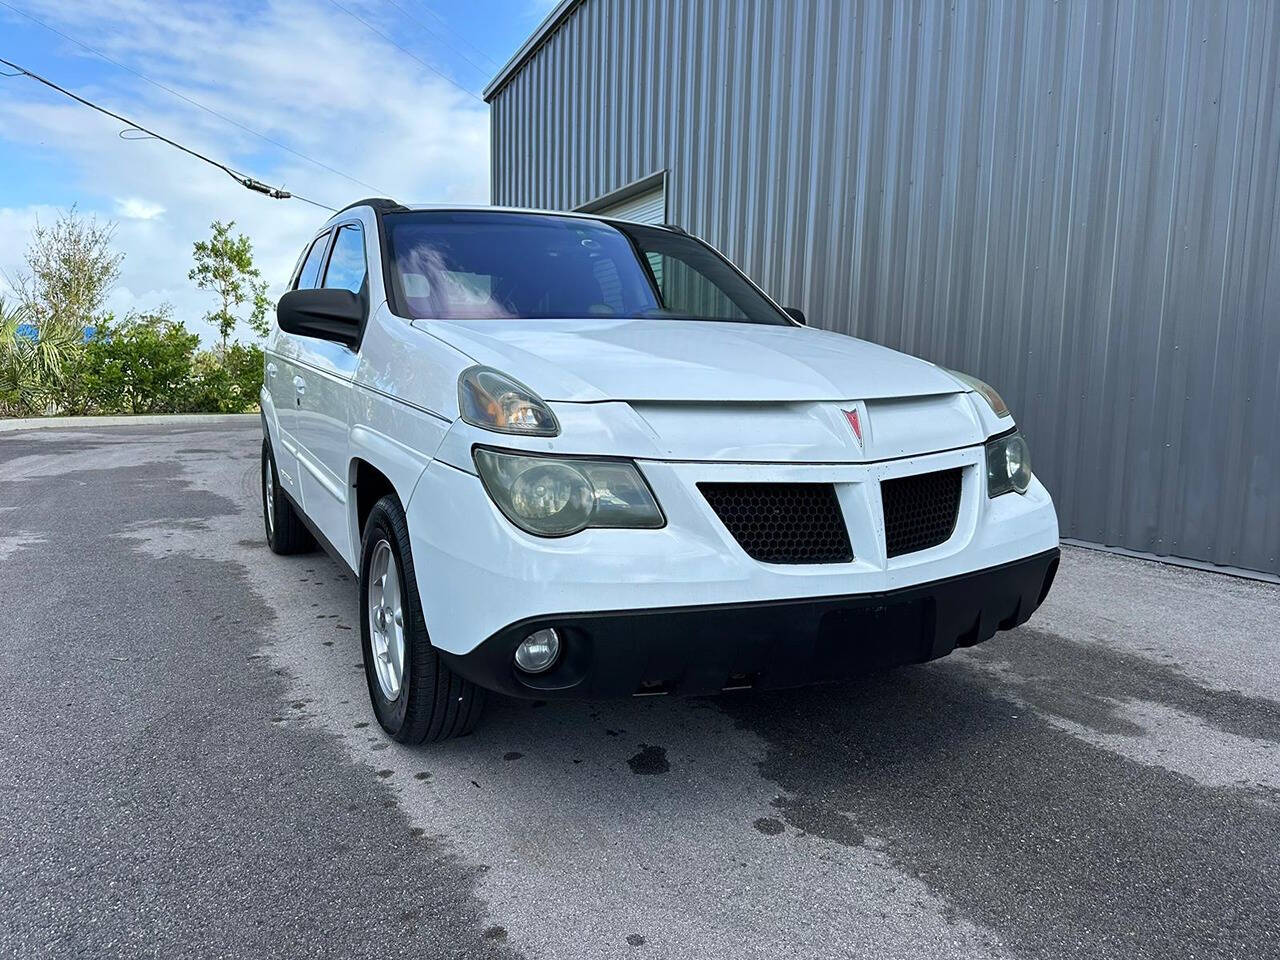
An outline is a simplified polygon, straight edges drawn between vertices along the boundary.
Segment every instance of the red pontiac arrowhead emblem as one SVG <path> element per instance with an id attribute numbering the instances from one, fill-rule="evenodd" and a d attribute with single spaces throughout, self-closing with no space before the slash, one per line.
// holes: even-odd
<path id="1" fill-rule="evenodd" d="M 855 408 L 850 410 L 842 410 L 858 442 L 860 449 L 864 449 L 864 440 L 858 410 L 859 409 Z"/>

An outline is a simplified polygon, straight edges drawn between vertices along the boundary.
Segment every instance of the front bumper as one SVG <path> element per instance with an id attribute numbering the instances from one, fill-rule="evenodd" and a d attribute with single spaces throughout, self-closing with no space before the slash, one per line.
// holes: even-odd
<path id="1" fill-rule="evenodd" d="M 555 615 L 758 605 L 780 601 L 826 601 L 832 598 L 884 595 L 1006 565 L 1057 548 L 1058 527 L 1050 495 L 1036 479 L 1025 495 L 986 496 L 984 450 L 976 447 L 876 463 L 825 464 L 638 462 L 668 520 L 664 528 L 651 530 L 591 529 L 558 540 L 535 537 L 518 530 L 498 511 L 475 474 L 436 460 L 422 473 L 406 507 L 418 587 L 433 646 L 442 651 L 463 656 L 509 626 Z M 853 562 L 781 565 L 753 560 L 724 526 L 697 487 L 705 481 L 820 482 L 835 485 L 855 556 Z M 953 536 L 943 544 L 903 556 L 887 556 L 879 488 L 883 479 L 959 467 L 963 473 L 961 503 Z"/>
<path id="2" fill-rule="evenodd" d="M 1060 559 L 1056 548 L 1031 557 L 973 573 L 882 593 L 737 604 L 538 616 L 502 629 L 466 654 L 442 654 L 455 671 L 481 685 L 513 696 L 531 698 L 587 698 L 666 693 L 702 695 L 737 688 L 775 689 L 850 678 L 866 672 L 943 657 L 958 646 L 970 646 L 1026 621 L 1049 593 Z M 560 660 L 550 672 L 534 676 L 523 675 L 512 666 L 515 648 L 530 632 L 554 626 L 565 644 Z"/>

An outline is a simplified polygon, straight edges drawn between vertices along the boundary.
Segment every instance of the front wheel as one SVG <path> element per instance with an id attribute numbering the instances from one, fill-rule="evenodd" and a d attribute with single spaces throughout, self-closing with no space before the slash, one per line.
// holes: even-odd
<path id="1" fill-rule="evenodd" d="M 284 555 L 306 552 L 314 548 L 315 542 L 292 504 L 279 485 L 279 478 L 270 441 L 264 437 L 261 456 L 261 484 L 264 527 L 268 544 L 273 552 Z"/>
<path id="2" fill-rule="evenodd" d="M 397 498 L 388 494 L 373 506 L 363 532 L 360 569 L 360 596 L 363 657 L 370 698 L 378 722 L 394 740 L 405 743 L 435 742 L 470 733 L 479 721 L 485 701 L 485 690 L 455 674 L 442 660 L 428 636 L 417 587 L 405 516 Z"/>

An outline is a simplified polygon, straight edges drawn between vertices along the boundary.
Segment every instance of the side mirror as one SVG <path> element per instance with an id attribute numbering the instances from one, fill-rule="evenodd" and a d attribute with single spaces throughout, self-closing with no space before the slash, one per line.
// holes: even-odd
<path id="1" fill-rule="evenodd" d="M 325 288 L 295 290 L 285 293 L 277 304 L 277 321 L 282 330 L 293 334 L 336 342 L 349 346 L 358 344 L 365 311 L 361 297 L 347 290 Z"/>
<path id="2" fill-rule="evenodd" d="M 784 312 L 792 319 L 800 325 L 807 325 L 805 314 L 801 309 L 794 307 L 784 307 Z"/>

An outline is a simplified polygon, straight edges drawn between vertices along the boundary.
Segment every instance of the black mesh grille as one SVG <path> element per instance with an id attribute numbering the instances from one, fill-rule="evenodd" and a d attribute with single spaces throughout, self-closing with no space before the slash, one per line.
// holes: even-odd
<path id="1" fill-rule="evenodd" d="M 750 557 L 763 562 L 784 564 L 849 562 L 853 559 L 852 549 L 833 485 L 818 483 L 701 483 L 698 487 L 720 519 Z"/>
<path id="2" fill-rule="evenodd" d="M 881 486 L 888 556 L 892 557 L 917 551 L 941 544 L 950 538 L 955 528 L 961 493 L 961 468 L 907 477 L 883 480 Z"/>

